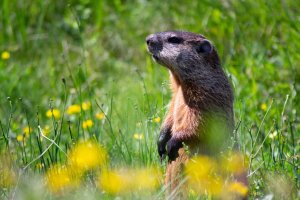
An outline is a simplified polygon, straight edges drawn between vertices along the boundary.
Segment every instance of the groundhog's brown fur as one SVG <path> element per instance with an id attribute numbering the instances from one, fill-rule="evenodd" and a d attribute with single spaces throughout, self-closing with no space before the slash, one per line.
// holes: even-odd
<path id="1" fill-rule="evenodd" d="M 188 32 L 178 31 L 172 31 L 168 32 L 163 32 L 150 35 L 146 39 L 149 51 L 152 55 L 155 61 L 169 69 L 172 93 L 172 99 L 169 106 L 169 110 L 163 123 L 158 143 L 158 150 L 162 159 L 166 154 L 169 159 L 166 176 L 166 184 L 171 186 L 173 190 L 178 184 L 177 177 L 188 158 L 183 149 L 183 143 L 187 145 L 189 149 L 192 153 L 209 153 L 217 150 L 208 148 L 205 139 L 207 133 L 207 125 L 209 120 L 216 119 L 222 122 L 223 128 L 223 132 L 227 134 L 226 138 L 230 138 L 234 128 L 233 111 L 233 93 L 229 82 L 221 67 L 218 55 L 213 45 L 204 36 Z M 224 146 L 229 145 L 225 141 Z"/>

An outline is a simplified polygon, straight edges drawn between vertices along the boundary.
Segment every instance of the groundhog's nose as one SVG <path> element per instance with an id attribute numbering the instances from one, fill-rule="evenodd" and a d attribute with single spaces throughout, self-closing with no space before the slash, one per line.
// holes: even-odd
<path id="1" fill-rule="evenodd" d="M 162 50 L 162 43 L 159 39 L 155 34 L 153 34 L 149 35 L 146 39 L 146 42 L 148 46 L 149 51 L 153 53 L 157 52 L 161 50 Z"/>
<path id="2" fill-rule="evenodd" d="M 150 35 L 146 37 L 146 42 L 149 47 L 150 43 L 152 43 L 154 41 L 155 35 L 153 34 Z"/>

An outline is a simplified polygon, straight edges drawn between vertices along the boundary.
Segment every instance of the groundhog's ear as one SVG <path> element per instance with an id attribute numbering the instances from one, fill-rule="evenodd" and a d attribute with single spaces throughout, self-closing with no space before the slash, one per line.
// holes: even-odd
<path id="1" fill-rule="evenodd" d="M 209 41 L 205 39 L 201 41 L 200 41 L 197 46 L 196 49 L 198 53 L 211 53 L 213 49 L 213 47 L 210 41 Z"/>

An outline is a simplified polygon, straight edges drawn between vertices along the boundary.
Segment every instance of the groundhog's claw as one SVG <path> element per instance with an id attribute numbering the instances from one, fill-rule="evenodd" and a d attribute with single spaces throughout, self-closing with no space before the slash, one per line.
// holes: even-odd
<path id="1" fill-rule="evenodd" d="M 170 140 L 171 136 L 171 134 L 170 129 L 163 129 L 160 133 L 157 143 L 158 147 L 158 152 L 161 159 L 161 161 L 165 158 L 166 152 L 166 145 L 169 140 Z"/>
<path id="2" fill-rule="evenodd" d="M 181 141 L 177 139 L 171 138 L 167 143 L 167 152 L 169 159 L 169 161 L 177 160 L 175 159 L 179 156 L 178 151 L 179 149 L 183 147 L 183 145 L 182 141 Z"/>

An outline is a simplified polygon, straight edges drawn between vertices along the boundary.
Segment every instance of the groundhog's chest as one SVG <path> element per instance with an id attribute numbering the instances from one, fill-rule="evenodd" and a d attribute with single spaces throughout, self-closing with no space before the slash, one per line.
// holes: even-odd
<path id="1" fill-rule="evenodd" d="M 198 124 L 199 118 L 198 112 L 195 112 L 195 110 L 191 109 L 185 102 L 183 94 L 181 87 L 177 90 L 174 103 L 173 116 L 173 124 L 172 128 L 173 132 L 177 132 L 196 131 L 197 127 L 196 129 L 195 125 Z"/>

